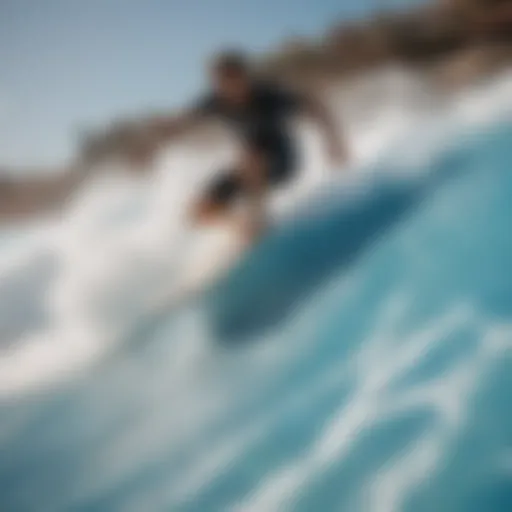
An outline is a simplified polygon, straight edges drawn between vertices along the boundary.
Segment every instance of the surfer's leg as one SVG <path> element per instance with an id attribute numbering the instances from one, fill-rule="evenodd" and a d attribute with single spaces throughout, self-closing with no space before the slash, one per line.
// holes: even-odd
<path id="1" fill-rule="evenodd" d="M 201 198 L 192 208 L 190 219 L 194 225 L 209 225 L 220 222 L 234 225 L 242 234 L 243 238 L 252 241 L 261 233 L 264 227 L 264 214 L 263 201 L 266 187 L 265 170 L 265 161 L 260 154 L 248 150 L 243 152 L 237 165 L 233 168 L 220 173 L 211 184 Z M 245 215 L 239 215 L 234 208 L 239 200 L 243 200 L 249 208 Z"/>
<path id="2" fill-rule="evenodd" d="M 247 216 L 244 230 L 245 229 L 248 236 L 255 238 L 261 235 L 265 230 L 267 223 L 267 211 L 265 202 L 268 190 L 269 162 L 268 155 L 257 148 L 247 147 L 243 153 L 241 159 L 238 169 L 240 178 L 243 184 L 244 199 L 247 204 Z"/>
<path id="3" fill-rule="evenodd" d="M 291 179 L 295 165 L 295 157 L 291 147 L 275 145 L 272 151 L 257 145 L 245 147 L 236 166 L 231 169 L 221 173 L 208 188 L 206 192 L 194 207 L 191 216 L 194 223 L 204 225 L 220 221 L 235 224 L 246 239 L 253 240 L 263 233 L 267 225 L 267 216 L 266 199 L 270 187 L 281 185 Z M 241 198 L 246 206 L 246 216 L 235 215 L 234 207 Z"/>
<path id="4" fill-rule="evenodd" d="M 266 228 L 268 223 L 267 216 L 268 210 L 266 202 L 270 189 L 281 186 L 291 180 L 294 174 L 296 158 L 294 148 L 290 144 L 280 140 L 262 144 L 256 140 L 254 145 L 246 148 L 240 167 L 244 184 L 244 190 L 249 208 L 249 224 L 248 229 L 256 236 L 260 235 Z"/>

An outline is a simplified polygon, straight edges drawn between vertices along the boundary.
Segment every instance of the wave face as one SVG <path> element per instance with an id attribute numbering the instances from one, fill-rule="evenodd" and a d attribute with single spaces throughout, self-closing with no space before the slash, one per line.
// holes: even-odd
<path id="1" fill-rule="evenodd" d="M 434 149 L 412 151 L 401 143 L 384 159 L 366 165 L 364 178 L 324 186 L 297 209 L 302 213 L 284 222 L 225 278 L 198 299 L 144 322 L 109 346 L 114 331 L 100 328 L 100 318 L 132 318 L 140 305 L 140 295 L 169 273 L 161 217 L 170 206 L 164 196 L 151 211 L 140 197 L 151 194 L 117 180 L 110 189 L 103 184 L 73 206 L 74 220 L 44 228 L 44 238 L 37 230 L 5 238 L 10 252 L 2 262 L 2 310 L 9 312 L 0 359 L 0 511 L 301 511 L 429 511 L 500 512 L 512 509 L 512 172 L 512 122 L 496 117 L 504 111 L 499 107 L 484 124 L 436 133 Z M 117 206 L 129 197 L 129 211 Z M 111 207 L 107 216 L 102 200 Z"/>

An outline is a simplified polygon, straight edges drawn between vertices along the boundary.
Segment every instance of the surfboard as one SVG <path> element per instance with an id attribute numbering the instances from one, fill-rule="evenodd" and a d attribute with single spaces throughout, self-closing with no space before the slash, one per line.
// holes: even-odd
<path id="1" fill-rule="evenodd" d="M 195 229 L 179 249 L 180 254 L 177 259 L 174 279 L 170 286 L 162 292 L 158 293 L 149 306 L 154 311 L 172 308 L 205 291 L 212 286 L 232 269 L 250 249 L 251 245 L 242 237 L 240 232 L 233 226 L 222 222 L 211 226 Z"/>

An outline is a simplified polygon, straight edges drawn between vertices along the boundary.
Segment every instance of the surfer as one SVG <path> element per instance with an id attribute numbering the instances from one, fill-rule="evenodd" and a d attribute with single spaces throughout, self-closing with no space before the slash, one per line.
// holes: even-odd
<path id="1" fill-rule="evenodd" d="M 297 114 L 305 114 L 317 121 L 325 134 L 328 152 L 333 164 L 339 166 L 346 158 L 346 148 L 329 113 L 320 102 L 272 83 L 259 80 L 255 77 L 247 58 L 239 52 L 225 52 L 214 58 L 210 68 L 211 91 L 177 117 L 161 119 L 154 124 L 154 149 L 168 140 L 187 131 L 208 118 L 214 118 L 225 121 L 240 143 L 241 149 L 237 162 L 230 168 L 219 171 L 191 211 L 192 221 L 202 224 L 232 217 L 233 207 L 241 199 L 247 207 L 249 223 L 243 223 L 243 233 L 251 238 L 258 235 L 265 226 L 265 199 L 270 189 L 288 182 L 294 177 L 297 161 L 297 153 L 289 125 L 290 119 Z"/>

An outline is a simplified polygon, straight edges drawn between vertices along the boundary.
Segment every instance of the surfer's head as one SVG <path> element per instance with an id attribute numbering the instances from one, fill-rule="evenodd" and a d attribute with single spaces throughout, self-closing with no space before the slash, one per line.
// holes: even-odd
<path id="1" fill-rule="evenodd" d="M 216 55 L 212 60 L 210 68 L 210 73 L 213 86 L 218 94 L 224 99 L 230 102 L 243 102 L 248 96 L 250 92 L 251 82 L 251 72 L 249 60 L 242 52 L 236 51 L 226 51 Z"/>

